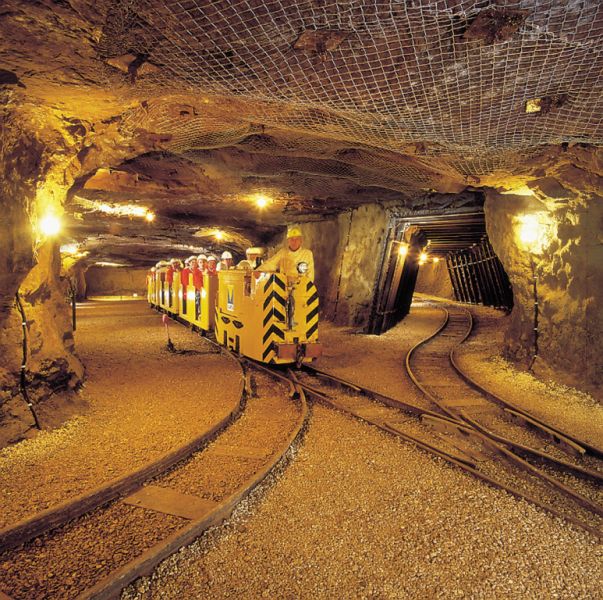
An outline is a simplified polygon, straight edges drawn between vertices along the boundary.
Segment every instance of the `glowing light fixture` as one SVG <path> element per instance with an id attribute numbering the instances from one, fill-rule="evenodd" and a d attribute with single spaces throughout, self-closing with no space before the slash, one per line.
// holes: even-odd
<path id="1" fill-rule="evenodd" d="M 269 205 L 272 201 L 269 197 L 263 194 L 257 194 L 255 197 L 255 202 L 258 208 L 262 209 Z"/>
<path id="2" fill-rule="evenodd" d="M 419 260 L 424 262 L 427 261 L 428 256 L 427 255 L 425 252 L 422 252 L 419 257 Z"/>
<path id="3" fill-rule="evenodd" d="M 48 213 L 40 219 L 38 224 L 40 232 L 47 237 L 51 237 L 56 236 L 60 232 L 61 228 L 61 221 L 59 217 L 51 213 Z"/>
<path id="4" fill-rule="evenodd" d="M 433 263 L 437 263 L 435 264 L 439 263 L 440 260 L 439 257 L 434 257 L 433 259 Z"/>
<path id="5" fill-rule="evenodd" d="M 224 237 L 224 235 L 222 231 L 218 230 L 216 230 L 214 234 L 214 238 L 219 241 L 221 241 Z"/>
<path id="6" fill-rule="evenodd" d="M 152 222 L 155 220 L 156 216 L 152 211 L 147 211 L 145 215 L 145 220 L 148 222 Z"/>
<path id="7" fill-rule="evenodd" d="M 406 244 L 401 244 L 398 250 L 399 255 L 403 257 L 405 257 L 408 253 L 408 245 Z"/>
<path id="8" fill-rule="evenodd" d="M 518 228 L 517 232 L 520 242 L 529 249 L 534 249 L 538 241 L 541 227 L 537 216 L 532 214 L 533 215 L 524 215 L 518 218 Z"/>

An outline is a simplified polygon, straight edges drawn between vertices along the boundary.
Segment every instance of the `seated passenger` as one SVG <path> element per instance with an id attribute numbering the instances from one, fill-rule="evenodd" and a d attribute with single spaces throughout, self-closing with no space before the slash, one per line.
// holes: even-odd
<path id="1" fill-rule="evenodd" d="M 313 254 L 311 250 L 306 248 L 302 248 L 303 240 L 301 229 L 298 227 L 290 227 L 287 232 L 287 246 L 281 249 L 272 257 L 259 266 L 257 270 L 264 272 L 271 272 L 276 271 L 285 274 L 291 280 L 298 279 L 300 275 L 306 274 L 312 282 L 314 279 L 314 265 Z"/>
<path id="2" fill-rule="evenodd" d="M 193 285 L 195 289 L 195 317 L 198 321 L 200 315 L 201 309 L 201 290 L 203 286 L 203 272 L 198 265 L 198 261 L 196 257 L 192 257 L 191 263 L 192 281 Z"/>
<path id="3" fill-rule="evenodd" d="M 242 260 L 237 266 L 237 268 L 243 268 L 247 269 L 250 268 L 253 270 L 257 269 L 262 262 L 263 249 L 258 247 L 251 247 L 246 250 L 246 260 Z"/>
<path id="4" fill-rule="evenodd" d="M 229 270 L 234 268 L 232 254 L 228 251 L 224 251 L 221 256 L 221 261 L 218 266 L 218 270 Z"/>
<path id="5" fill-rule="evenodd" d="M 198 266 L 202 273 L 205 273 L 207 270 L 207 256 L 204 254 L 200 254 L 198 257 Z"/>
<path id="6" fill-rule="evenodd" d="M 182 288 L 182 311 L 185 315 L 187 312 L 187 297 L 186 288 L 190 283 L 190 278 L 192 271 L 193 266 L 192 263 L 194 259 L 196 269 L 196 256 L 192 256 L 185 260 L 185 265 L 180 274 L 180 280 Z"/>
<path id="7" fill-rule="evenodd" d="M 243 260 L 238 263 L 236 268 L 239 269 L 248 270 L 252 270 L 253 268 L 252 263 L 247 260 Z"/>
<path id="8" fill-rule="evenodd" d="M 215 256 L 211 255 L 207 257 L 207 274 L 210 275 L 216 275 L 217 273 L 217 260 Z"/>

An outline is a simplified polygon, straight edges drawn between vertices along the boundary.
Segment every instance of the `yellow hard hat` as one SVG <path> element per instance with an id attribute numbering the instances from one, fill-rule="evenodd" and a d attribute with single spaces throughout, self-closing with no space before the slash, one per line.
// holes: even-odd
<path id="1" fill-rule="evenodd" d="M 287 232 L 287 239 L 293 238 L 296 237 L 302 237 L 302 233 L 300 228 L 295 226 L 294 227 L 290 227 Z"/>

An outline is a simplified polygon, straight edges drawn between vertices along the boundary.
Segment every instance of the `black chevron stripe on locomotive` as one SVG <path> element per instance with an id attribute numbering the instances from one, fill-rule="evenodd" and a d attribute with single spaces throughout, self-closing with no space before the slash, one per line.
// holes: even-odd
<path id="1" fill-rule="evenodd" d="M 310 295 L 307 301 L 306 330 L 306 339 L 310 340 L 317 333 L 319 317 L 319 299 L 316 287 L 312 282 L 309 282 L 307 286 L 307 291 Z"/>
<path id="2" fill-rule="evenodd" d="M 267 294 L 263 304 L 264 315 L 263 322 L 263 352 L 262 357 L 264 361 L 273 362 L 274 358 L 274 343 L 278 341 L 284 341 L 285 337 L 280 323 L 284 323 L 287 303 L 285 297 L 281 294 L 286 291 L 286 286 L 281 276 L 274 274 L 269 278 L 264 287 L 264 292 Z"/>

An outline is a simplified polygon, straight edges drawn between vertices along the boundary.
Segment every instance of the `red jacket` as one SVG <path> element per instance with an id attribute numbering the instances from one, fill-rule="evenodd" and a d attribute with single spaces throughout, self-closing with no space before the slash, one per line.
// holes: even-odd
<path id="1" fill-rule="evenodd" d="M 192 278 L 194 287 L 198 290 L 202 288 L 203 286 L 203 273 L 201 269 L 197 268 L 196 268 L 192 270 Z"/>
<path id="2" fill-rule="evenodd" d="M 180 272 L 180 278 L 182 287 L 183 286 L 188 286 L 189 284 L 189 279 L 191 272 L 191 270 L 187 267 Z"/>
<path id="3" fill-rule="evenodd" d="M 167 268 L 166 275 L 166 280 L 168 284 L 172 284 L 173 282 L 174 267 L 170 266 Z"/>

